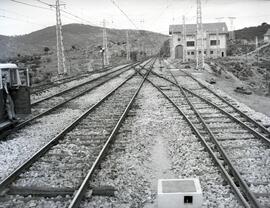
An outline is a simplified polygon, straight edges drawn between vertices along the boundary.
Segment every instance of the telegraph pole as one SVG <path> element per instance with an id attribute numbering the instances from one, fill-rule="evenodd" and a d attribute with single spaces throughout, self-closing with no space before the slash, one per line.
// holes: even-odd
<path id="1" fill-rule="evenodd" d="M 220 44 L 219 35 L 219 31 L 220 30 L 216 29 L 216 58 L 218 58 L 220 53 Z"/>
<path id="2" fill-rule="evenodd" d="M 62 33 L 62 26 L 60 10 L 60 5 L 59 0 L 56 0 L 56 34 L 57 44 L 57 48 L 58 72 L 59 76 L 61 74 L 67 74 L 66 63 L 64 52 L 63 38 Z"/>
<path id="3" fill-rule="evenodd" d="M 231 40 L 235 40 L 234 27 L 234 23 L 233 22 L 235 18 L 236 20 L 236 17 L 228 17 L 228 18 L 230 22 L 230 26 L 231 32 L 229 34 L 230 37 L 228 38 Z"/>
<path id="4" fill-rule="evenodd" d="M 129 37 L 129 33 L 127 29 L 126 34 L 126 57 L 127 61 L 130 61 L 130 52 Z"/>
<path id="5" fill-rule="evenodd" d="M 197 0 L 197 22 L 196 43 L 196 69 L 199 70 L 203 69 L 204 67 L 204 42 L 203 44 L 204 38 L 203 32 L 202 19 L 202 15 L 201 0 Z"/>
<path id="6" fill-rule="evenodd" d="M 104 18 L 103 23 L 103 45 L 104 57 L 103 55 L 104 59 L 104 65 L 109 65 L 109 53 L 108 48 L 107 35 L 106 26 L 106 22 Z"/>
<path id="7" fill-rule="evenodd" d="M 183 16 L 183 35 L 182 39 L 183 43 L 183 62 L 186 62 L 186 53 L 187 55 L 186 46 L 186 29 L 185 20 L 185 16 Z"/>

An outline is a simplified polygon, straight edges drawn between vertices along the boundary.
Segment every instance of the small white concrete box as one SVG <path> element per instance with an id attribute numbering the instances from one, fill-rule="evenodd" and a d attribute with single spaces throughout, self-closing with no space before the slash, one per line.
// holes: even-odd
<path id="1" fill-rule="evenodd" d="M 203 201 L 202 191 L 200 186 L 199 179 L 195 178 L 189 178 L 185 179 L 162 179 L 158 180 L 158 208 L 201 208 Z"/>

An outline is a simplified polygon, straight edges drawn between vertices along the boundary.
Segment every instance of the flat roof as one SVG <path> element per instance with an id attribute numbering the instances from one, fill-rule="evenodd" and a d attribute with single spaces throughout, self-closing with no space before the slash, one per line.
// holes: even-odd
<path id="1" fill-rule="evenodd" d="M 15 64 L 11 63 L 0 63 L 0 69 L 13 68 L 17 68 L 19 67 Z"/>
<path id="2" fill-rule="evenodd" d="M 216 34 L 217 32 L 221 34 L 228 33 L 228 29 L 226 23 L 224 22 L 219 22 L 215 23 L 203 23 L 203 31 L 208 32 L 206 33 Z M 180 24 L 178 25 L 169 25 L 169 32 L 171 35 L 172 31 L 174 33 L 182 33 L 183 27 L 184 26 Z M 186 24 L 186 34 L 188 35 L 197 33 L 196 32 L 196 24 Z"/>

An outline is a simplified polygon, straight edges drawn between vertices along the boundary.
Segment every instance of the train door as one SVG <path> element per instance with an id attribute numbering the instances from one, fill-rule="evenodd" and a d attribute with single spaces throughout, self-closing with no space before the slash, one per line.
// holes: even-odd
<path id="1" fill-rule="evenodd" d="M 181 45 L 179 45 L 175 47 L 175 59 L 183 59 L 183 46 Z"/>
<path id="2" fill-rule="evenodd" d="M 10 79 L 11 85 L 11 95 L 14 102 L 15 110 L 16 114 L 20 116 L 23 116 L 31 113 L 30 93 L 30 85 L 28 69 L 21 69 L 17 68 L 19 69 L 9 71 L 11 72 L 11 81 Z"/>

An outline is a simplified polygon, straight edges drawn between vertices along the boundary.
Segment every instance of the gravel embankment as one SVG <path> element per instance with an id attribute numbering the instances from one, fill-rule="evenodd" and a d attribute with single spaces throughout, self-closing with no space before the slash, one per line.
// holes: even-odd
<path id="1" fill-rule="evenodd" d="M 201 182 L 204 198 L 204 203 L 203 207 L 241 207 L 220 173 L 213 163 L 208 154 L 198 140 L 192 133 L 190 128 L 183 119 L 165 98 L 151 86 L 148 83 L 141 91 L 132 111 L 132 117 L 128 117 L 116 138 L 116 141 L 107 158 L 101 165 L 102 169 L 94 176 L 95 180 L 90 183 L 91 186 L 97 186 L 110 185 L 116 188 L 117 192 L 115 197 L 94 197 L 84 203 L 83 207 L 146 207 L 148 208 L 157 207 L 156 197 L 158 178 L 176 178 L 199 177 Z"/>
<path id="2" fill-rule="evenodd" d="M 31 101 L 33 102 L 52 95 L 63 91 L 64 90 L 68 89 L 80 84 L 87 82 L 103 75 L 109 72 L 115 71 L 120 68 L 126 65 L 122 65 L 113 68 L 105 72 L 94 74 L 93 74 L 89 76 L 80 78 L 81 79 L 71 81 L 60 85 L 58 86 L 53 87 L 41 92 L 41 93 L 36 94 L 32 94 L 31 97 Z"/>
<path id="3" fill-rule="evenodd" d="M 128 76 L 133 72 L 131 70 L 123 75 L 117 78 L 112 80 L 80 98 L 76 100 L 71 102 L 67 105 L 65 109 L 60 110 L 49 115 L 41 118 L 36 121 L 30 126 L 28 126 L 18 131 L 16 134 L 10 135 L 7 141 L 0 141 L 0 180 L 4 179 L 12 171 L 24 161 L 31 156 L 45 144 L 51 140 L 54 136 L 62 130 L 70 123 L 78 117 L 88 108 L 99 100 L 110 91 L 120 83 Z"/>

